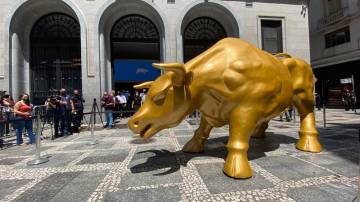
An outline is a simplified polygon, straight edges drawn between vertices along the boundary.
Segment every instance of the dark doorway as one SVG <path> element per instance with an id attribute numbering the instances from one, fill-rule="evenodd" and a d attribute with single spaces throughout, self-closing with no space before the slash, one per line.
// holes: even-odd
<path id="1" fill-rule="evenodd" d="M 354 91 L 358 101 L 359 100 L 360 94 L 360 72 L 359 68 L 360 62 L 358 59 L 357 61 L 353 61 L 334 65 L 325 67 L 317 68 L 313 70 L 317 81 L 315 87 L 316 87 L 315 91 L 320 94 L 320 96 L 325 105 L 330 108 L 343 108 L 342 95 L 346 89 L 350 91 Z M 345 79 L 352 80 L 347 83 L 341 83 Z M 360 102 L 357 102 L 358 107 Z"/>
<path id="2" fill-rule="evenodd" d="M 52 13 L 39 19 L 32 29 L 31 34 L 31 78 L 32 82 L 31 89 L 31 93 L 34 104 L 43 104 L 44 100 L 50 95 L 54 93 L 61 88 L 65 88 L 69 91 L 82 88 L 81 75 L 81 51 L 80 30 L 80 26 L 77 20 L 65 14 L 57 13 Z"/>
<path id="3" fill-rule="evenodd" d="M 160 39 L 158 30 L 154 23 L 149 19 L 140 15 L 128 15 L 119 19 L 114 25 L 111 32 L 111 51 L 113 78 L 113 85 L 116 91 L 127 89 L 131 91 L 133 85 L 144 81 L 153 80 L 160 75 L 160 71 L 151 67 L 152 63 L 160 61 Z"/>
<path id="4" fill-rule="evenodd" d="M 207 17 L 202 17 L 192 20 L 185 28 L 183 34 L 183 47 L 184 62 L 188 61 L 200 54 L 221 39 L 226 38 L 227 34 L 223 26 L 217 21 L 211 18 Z"/>

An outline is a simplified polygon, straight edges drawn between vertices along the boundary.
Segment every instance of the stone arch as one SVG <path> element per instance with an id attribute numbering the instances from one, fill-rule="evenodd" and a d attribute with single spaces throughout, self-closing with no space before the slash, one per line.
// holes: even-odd
<path id="1" fill-rule="evenodd" d="M 241 25 L 239 20 L 236 14 L 226 3 L 219 1 L 214 0 L 210 0 L 206 2 L 200 0 L 194 2 L 186 7 L 180 15 L 179 19 L 180 19 L 176 29 L 177 43 L 177 61 L 184 61 L 183 52 L 183 34 L 184 30 L 189 23 L 195 19 L 205 17 L 213 19 L 220 23 L 223 26 L 228 37 L 239 37 L 242 35 L 241 32 L 242 30 L 240 29 Z"/>
<path id="2" fill-rule="evenodd" d="M 160 40 L 160 53 L 161 51 L 160 60 L 165 62 L 167 59 L 167 55 L 166 46 L 168 27 L 165 16 L 156 5 L 148 1 L 132 0 L 134 1 L 120 0 L 110 0 L 112 1 L 107 1 L 99 12 L 96 18 L 98 23 L 95 29 L 95 38 L 98 39 L 95 45 L 95 52 L 99 53 L 99 57 L 95 59 L 95 63 L 99 65 L 100 69 L 101 85 L 102 85 L 101 90 L 103 91 L 112 89 L 111 61 L 111 57 L 110 36 L 112 28 L 117 21 L 122 17 L 129 15 L 141 15 L 147 18 L 153 22 L 159 32 Z"/>
<path id="3" fill-rule="evenodd" d="M 9 90 L 16 99 L 21 92 L 30 92 L 30 35 L 32 28 L 37 21 L 43 16 L 50 13 L 63 13 L 72 17 L 78 21 L 80 25 L 81 45 L 82 77 L 86 77 L 87 62 L 86 45 L 86 31 L 87 29 L 85 20 L 82 13 L 74 3 L 69 0 L 60 0 L 56 1 L 50 0 L 45 0 L 39 1 L 35 0 L 21 1 L 19 0 L 10 12 L 12 15 L 5 21 L 8 31 L 5 37 L 9 39 L 5 44 L 8 57 L 7 65 L 11 74 L 9 74 Z"/>

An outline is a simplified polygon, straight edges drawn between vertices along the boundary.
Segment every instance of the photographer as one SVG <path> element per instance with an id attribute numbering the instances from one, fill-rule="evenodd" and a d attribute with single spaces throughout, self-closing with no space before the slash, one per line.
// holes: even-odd
<path id="1" fill-rule="evenodd" d="M 81 120 L 82 122 L 83 114 L 83 108 L 84 110 L 83 103 L 85 102 L 84 100 L 79 93 L 78 89 L 73 91 L 73 95 L 71 98 L 71 109 L 73 127 L 72 131 L 78 133 L 80 132 Z"/>
<path id="2" fill-rule="evenodd" d="M 59 125 L 61 116 L 60 115 L 61 112 L 60 107 L 60 102 L 61 98 L 58 96 L 51 96 L 45 101 L 45 105 L 47 108 L 47 120 L 48 122 L 52 122 L 53 120 L 54 128 L 54 136 L 52 137 L 56 138 L 59 137 Z M 64 126 L 61 127 L 64 128 Z"/>

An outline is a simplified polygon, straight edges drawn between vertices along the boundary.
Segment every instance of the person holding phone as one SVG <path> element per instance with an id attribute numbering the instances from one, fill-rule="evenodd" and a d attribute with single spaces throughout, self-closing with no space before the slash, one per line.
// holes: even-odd
<path id="1" fill-rule="evenodd" d="M 29 144 L 34 144 L 35 142 L 35 136 L 33 133 L 32 114 L 31 116 L 32 108 L 30 101 L 29 94 L 23 93 L 20 97 L 19 101 L 15 104 L 14 109 L 15 116 L 16 134 L 17 137 L 16 142 L 17 145 L 24 145 L 22 135 L 23 129 L 25 128 L 28 133 L 29 140 Z"/>

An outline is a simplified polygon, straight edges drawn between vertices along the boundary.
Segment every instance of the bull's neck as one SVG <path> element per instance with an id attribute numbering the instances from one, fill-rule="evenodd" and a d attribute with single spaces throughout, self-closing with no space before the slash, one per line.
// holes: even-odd
<path id="1" fill-rule="evenodd" d="M 193 100 L 193 96 L 191 90 L 190 85 L 186 85 L 184 86 L 178 87 L 174 87 L 174 89 L 176 92 L 177 97 L 175 100 L 175 102 L 179 102 L 180 103 L 175 103 L 175 106 L 181 106 L 181 110 L 179 110 L 181 114 L 181 116 L 185 117 L 188 113 L 192 112 L 195 108 Z"/>

